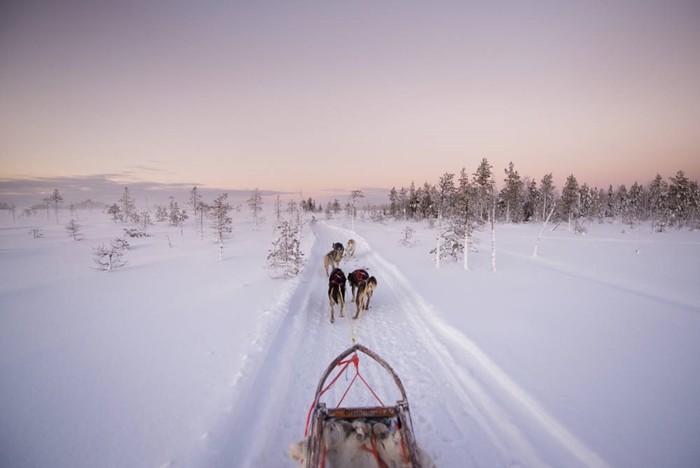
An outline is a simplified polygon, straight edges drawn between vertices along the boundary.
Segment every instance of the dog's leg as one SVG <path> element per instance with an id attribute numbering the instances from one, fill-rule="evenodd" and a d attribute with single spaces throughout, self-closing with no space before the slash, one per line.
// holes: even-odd
<path id="1" fill-rule="evenodd" d="M 358 319 L 362 306 L 362 299 L 364 295 L 364 289 L 362 285 L 358 285 L 357 295 L 355 300 L 356 306 L 356 313 L 353 318 L 354 319 Z"/>

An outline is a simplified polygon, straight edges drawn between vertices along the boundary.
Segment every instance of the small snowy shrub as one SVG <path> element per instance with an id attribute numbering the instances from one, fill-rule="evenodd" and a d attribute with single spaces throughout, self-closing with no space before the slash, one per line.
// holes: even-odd
<path id="1" fill-rule="evenodd" d="M 72 218 L 66 226 L 66 230 L 68 231 L 70 237 L 77 241 L 83 240 L 83 236 L 81 232 L 81 226 Z"/>
<path id="2" fill-rule="evenodd" d="M 117 238 L 108 246 L 102 244 L 93 247 L 92 251 L 93 255 L 93 259 L 97 266 L 98 271 L 109 271 L 123 266 L 127 263 L 122 258 L 128 246 L 128 244 L 125 239 Z"/>
<path id="3" fill-rule="evenodd" d="M 411 226 L 406 226 L 401 232 L 402 238 L 398 241 L 398 245 L 405 247 L 411 247 L 415 246 L 418 242 L 418 240 L 414 238 L 415 231 Z"/>

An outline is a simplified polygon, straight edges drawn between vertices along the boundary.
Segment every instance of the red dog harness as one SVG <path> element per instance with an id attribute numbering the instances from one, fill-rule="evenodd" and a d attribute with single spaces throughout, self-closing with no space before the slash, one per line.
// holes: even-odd
<path id="1" fill-rule="evenodd" d="M 360 269 L 355 271 L 355 279 L 360 283 L 366 283 L 368 280 L 369 276 L 366 270 Z"/>
<path id="2" fill-rule="evenodd" d="M 344 274 L 341 270 L 335 270 L 331 276 L 330 281 L 330 283 L 340 286 L 346 282 L 346 278 Z"/>

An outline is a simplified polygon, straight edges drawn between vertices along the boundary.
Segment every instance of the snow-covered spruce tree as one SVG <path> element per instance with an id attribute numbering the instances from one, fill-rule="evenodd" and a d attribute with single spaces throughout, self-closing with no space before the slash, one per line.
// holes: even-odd
<path id="1" fill-rule="evenodd" d="M 657 232 L 663 232 L 668 223 L 669 214 L 668 205 L 668 185 L 663 179 L 661 175 L 657 174 L 655 178 L 650 183 L 648 189 L 649 211 L 648 216 L 651 220 L 651 227 L 652 233 Z"/>
<path id="2" fill-rule="evenodd" d="M 202 196 L 198 192 L 197 186 L 193 186 L 192 191 L 191 189 L 190 194 L 189 205 L 191 206 L 193 214 L 195 234 L 197 233 L 198 223 L 197 223 L 200 207 L 202 203 Z"/>
<path id="3" fill-rule="evenodd" d="M 490 217 L 491 203 L 491 199 L 492 167 L 486 158 L 483 158 L 479 166 L 473 176 L 473 184 L 475 188 L 475 196 L 476 212 L 479 219 L 482 224 L 486 222 Z"/>
<path id="4" fill-rule="evenodd" d="M 456 223 L 451 219 L 444 222 L 438 230 L 440 233 L 438 236 L 438 245 L 429 252 L 435 257 L 436 268 L 440 268 L 440 261 L 446 259 L 456 262 L 459 260 L 459 256 L 463 253 L 463 244 L 464 238 L 463 229 L 463 225 Z"/>
<path id="5" fill-rule="evenodd" d="M 437 189 L 429 184 L 428 182 L 425 182 L 422 188 L 418 192 L 420 197 L 419 208 L 422 219 L 434 220 L 438 217 L 436 200 L 437 198 Z"/>
<path id="6" fill-rule="evenodd" d="M 551 205 L 554 205 L 555 201 L 555 190 L 556 188 L 553 184 L 553 174 L 548 172 L 542 179 L 540 185 L 542 219 L 546 218 Z"/>
<path id="7" fill-rule="evenodd" d="M 641 186 L 636 180 L 630 188 L 628 193 L 629 199 L 629 208 L 626 214 L 626 222 L 632 229 L 637 225 L 639 221 L 644 219 L 644 205 L 646 196 L 642 184 Z"/>
<path id="8" fill-rule="evenodd" d="M 533 179 L 526 184 L 527 188 L 523 208 L 523 217 L 525 222 L 540 220 L 542 197 L 541 192 L 537 186 L 537 182 Z"/>
<path id="9" fill-rule="evenodd" d="M 188 215 L 184 209 L 180 209 L 177 202 L 175 201 L 173 197 L 170 197 L 170 201 L 169 208 L 170 208 L 168 217 L 170 226 L 179 227 L 181 235 L 181 243 L 184 243 L 184 230 L 183 228 L 185 219 L 188 219 Z"/>
<path id="10" fill-rule="evenodd" d="M 278 196 L 277 194 L 274 204 L 273 210 L 275 214 L 275 218 L 278 223 L 282 220 L 282 202 L 279 194 Z"/>
<path id="11" fill-rule="evenodd" d="M 168 211 L 166 207 L 162 205 L 156 205 L 156 209 L 155 218 L 156 222 L 163 222 L 169 219 L 169 215 Z"/>
<path id="12" fill-rule="evenodd" d="M 434 194 L 434 202 L 436 206 L 438 222 L 436 241 L 436 248 L 430 252 L 435 255 L 436 268 L 440 268 L 440 261 L 442 257 L 447 256 L 455 257 L 454 252 L 459 245 L 459 240 L 454 243 L 454 233 L 450 227 L 450 223 L 443 224 L 443 218 L 450 219 L 454 210 L 454 201 L 456 194 L 454 183 L 454 174 L 450 173 L 446 173 L 441 176 Z M 443 253 L 443 245 L 447 249 Z"/>
<path id="13" fill-rule="evenodd" d="M 83 240 L 83 236 L 81 230 L 82 226 L 73 219 L 66 225 L 66 229 L 68 232 L 70 237 L 77 241 Z"/>
<path id="14" fill-rule="evenodd" d="M 389 216 L 393 217 L 398 220 L 399 205 L 398 198 L 398 193 L 395 187 L 392 187 L 389 194 L 390 205 L 389 206 Z"/>
<path id="15" fill-rule="evenodd" d="M 304 266 L 305 262 L 303 254 L 300 248 L 296 223 L 292 221 L 283 220 L 277 226 L 274 233 L 277 237 L 273 240 L 272 245 L 267 258 L 267 265 L 271 272 L 270 277 L 277 279 L 284 279 L 296 276 L 300 273 Z"/>
<path id="16" fill-rule="evenodd" d="M 47 222 L 48 221 L 50 220 L 50 209 L 52 202 L 52 201 L 51 197 L 46 197 L 42 199 L 44 205 L 46 209 Z"/>
<path id="17" fill-rule="evenodd" d="M 139 223 L 141 227 L 142 236 L 148 236 L 147 231 L 149 226 L 153 225 L 151 218 L 150 212 L 146 210 L 142 210 L 138 215 Z"/>
<path id="18" fill-rule="evenodd" d="M 578 183 L 574 175 L 567 176 L 567 180 L 562 192 L 561 200 L 559 204 L 560 212 L 560 221 L 568 221 L 568 230 L 571 231 L 571 221 L 578 217 L 579 209 L 579 188 Z"/>
<path id="19" fill-rule="evenodd" d="M 249 207 L 251 211 L 253 218 L 253 228 L 256 232 L 261 229 L 261 225 L 265 220 L 264 216 L 262 216 L 263 208 L 263 202 L 262 197 L 258 188 L 255 188 L 251 196 L 247 201 Z"/>
<path id="20" fill-rule="evenodd" d="M 228 193 L 221 193 L 210 206 L 209 215 L 212 221 L 212 226 L 219 248 L 219 260 L 223 259 L 223 249 L 225 240 L 227 240 L 232 232 L 232 219 L 229 215 L 231 207 L 227 200 L 228 200 Z"/>
<path id="21" fill-rule="evenodd" d="M 63 200 L 63 198 L 57 188 L 55 188 L 51 196 L 50 197 L 51 203 L 53 204 L 55 213 L 56 220 L 56 224 L 59 224 L 58 217 L 58 209 Z"/>
<path id="22" fill-rule="evenodd" d="M 416 189 L 414 181 L 412 181 L 408 192 L 408 212 L 410 218 L 416 220 L 419 209 L 420 201 L 420 197 L 417 189 Z"/>
<path id="23" fill-rule="evenodd" d="M 93 254 L 93 259 L 96 264 L 99 271 L 109 271 L 124 266 L 127 262 L 123 260 L 123 255 L 128 247 L 128 243 L 125 239 L 117 238 L 107 247 L 103 242 L 97 246 L 93 246 L 92 250 Z"/>
<path id="24" fill-rule="evenodd" d="M 203 240 L 204 238 L 204 230 L 203 225 L 204 221 L 204 217 L 207 216 L 211 207 L 207 203 L 203 202 L 201 202 L 199 206 L 199 220 L 198 220 L 200 227 L 200 239 Z M 197 220 L 194 221 L 197 222 Z"/>
<path id="25" fill-rule="evenodd" d="M 121 212 L 121 221 L 126 222 L 137 221 L 137 216 L 134 199 L 130 196 L 128 187 L 125 186 L 123 193 L 119 201 L 119 205 Z"/>
<path id="26" fill-rule="evenodd" d="M 505 184 L 500 193 L 501 198 L 505 205 L 505 220 L 507 224 L 513 222 L 518 223 L 523 222 L 523 202 L 524 198 L 523 194 L 524 184 L 518 172 L 514 168 L 512 160 L 507 169 L 505 169 L 506 178 L 504 180 Z"/>
<path id="27" fill-rule="evenodd" d="M 690 181 L 685 175 L 684 171 L 680 170 L 676 175 L 670 178 L 671 182 L 668 187 L 668 205 L 671 223 L 679 229 L 686 225 L 693 225 L 692 219 L 697 213 L 698 206 L 700 202 L 698 199 L 698 186 L 697 182 Z"/>
<path id="28" fill-rule="evenodd" d="M 455 221 L 461 223 L 461 229 L 463 236 L 463 269 L 468 271 L 468 258 L 470 252 L 477 252 L 476 245 L 480 244 L 480 240 L 474 236 L 474 232 L 482 230 L 482 223 L 479 215 L 480 205 L 478 202 L 478 188 L 474 183 L 470 183 L 468 174 L 465 168 L 462 168 L 459 182 L 457 211 Z M 459 233 L 460 228 L 456 227 L 454 230 Z"/>
<path id="29" fill-rule="evenodd" d="M 116 223 L 117 222 L 122 220 L 122 215 L 121 210 L 118 204 L 115 203 L 107 207 L 106 211 L 111 217 L 112 221 Z"/>

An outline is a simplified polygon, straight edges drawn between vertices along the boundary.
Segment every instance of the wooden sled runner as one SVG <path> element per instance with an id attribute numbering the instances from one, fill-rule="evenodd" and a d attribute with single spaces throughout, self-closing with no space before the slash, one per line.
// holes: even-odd
<path id="1" fill-rule="evenodd" d="M 329 425 L 348 427 L 352 425 L 372 428 L 364 442 L 358 442 L 357 453 L 364 457 L 365 463 L 349 462 L 346 455 L 344 463 L 355 466 L 387 466 L 389 454 L 387 447 L 393 443 L 393 457 L 399 459 L 398 463 L 390 466 L 418 468 L 432 468 L 434 464 L 428 455 L 417 446 L 414 435 L 412 422 L 405 390 L 398 376 L 388 363 L 375 353 L 360 344 L 355 344 L 337 357 L 328 367 L 321 378 L 317 387 L 314 401 L 310 409 L 306 424 L 304 459 L 301 465 L 307 468 L 322 468 L 333 463 L 326 464 L 326 451 L 330 450 L 327 445 Z M 357 378 L 361 379 L 379 402 L 381 401 L 358 372 L 359 352 L 368 356 L 381 365 L 392 377 L 401 394 L 401 398 L 394 406 L 341 407 L 342 399 L 336 408 L 329 408 L 320 400 L 324 392 L 329 389 L 352 363 L 355 367 L 356 373 L 349 386 L 353 384 Z M 341 369 L 327 386 L 326 382 L 339 365 Z M 390 439 L 383 430 L 390 426 L 391 435 Z"/>

